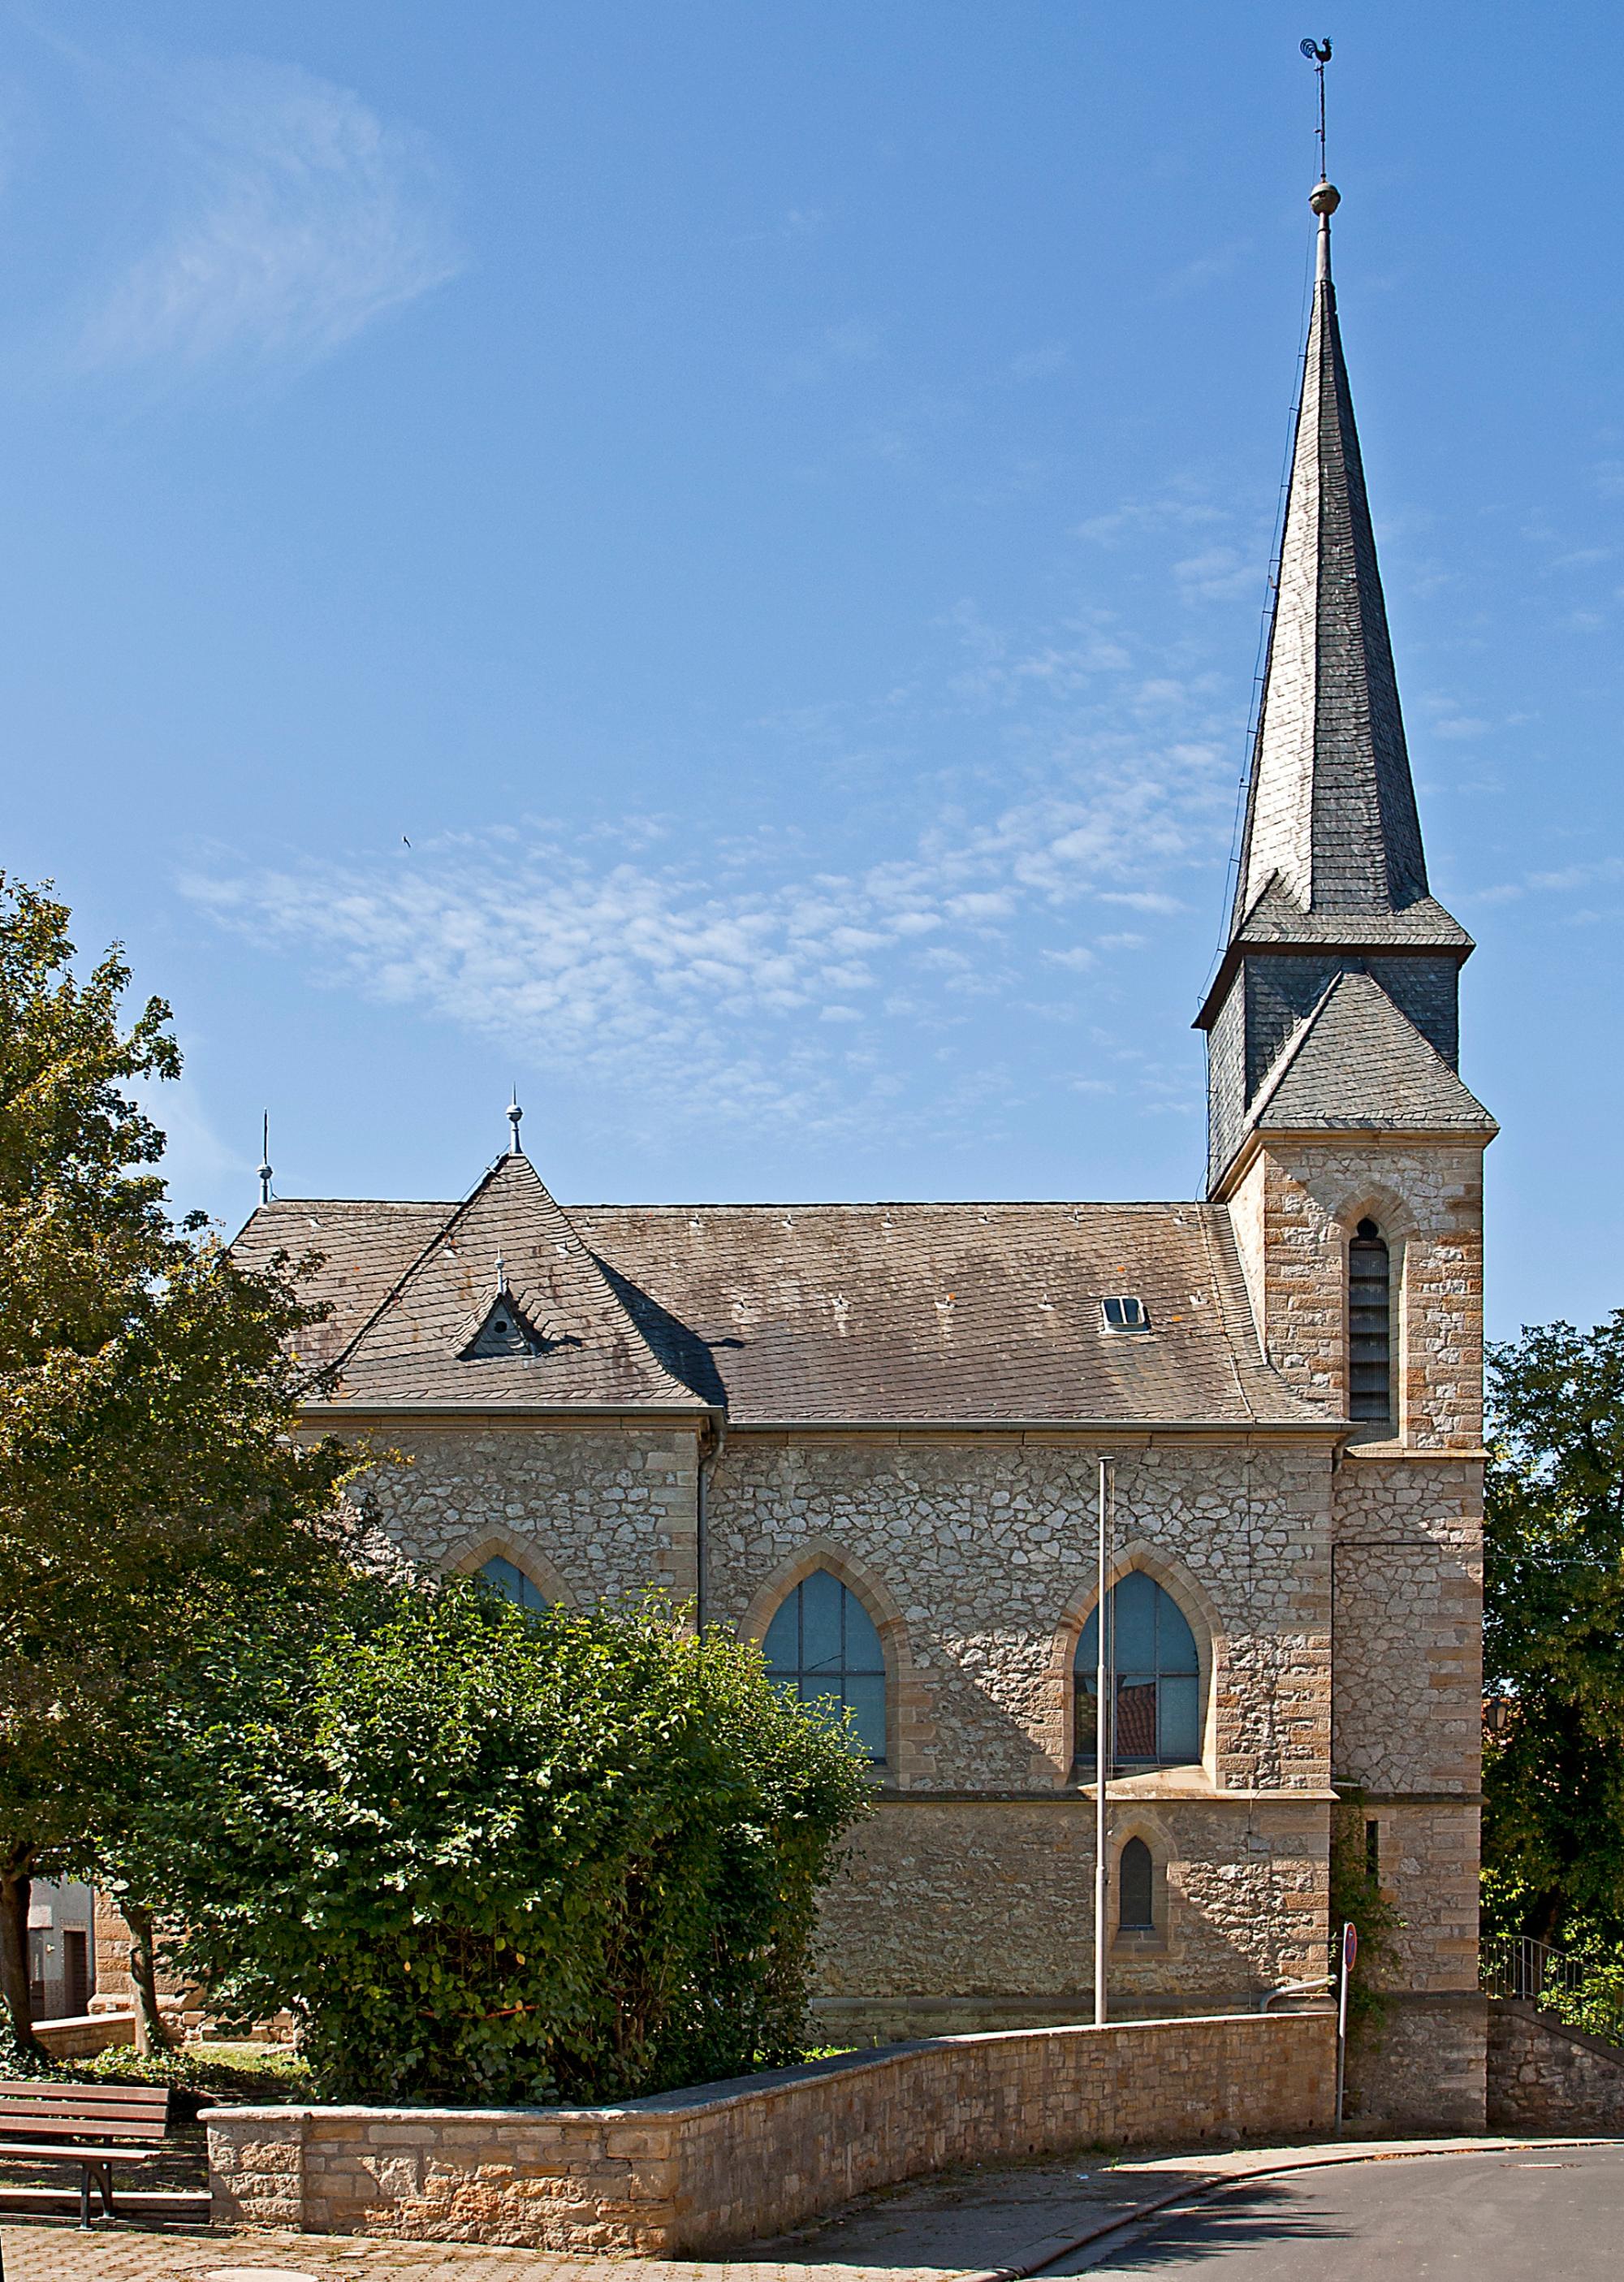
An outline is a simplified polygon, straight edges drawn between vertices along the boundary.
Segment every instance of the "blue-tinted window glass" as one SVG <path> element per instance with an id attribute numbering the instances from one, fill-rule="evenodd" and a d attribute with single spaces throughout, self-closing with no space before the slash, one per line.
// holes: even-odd
<path id="1" fill-rule="evenodd" d="M 762 1644 L 770 1678 L 804 1700 L 851 1709 L 864 1750 L 877 1765 L 886 1759 L 884 1654 L 876 1626 L 859 1600 L 830 1572 L 820 1570 L 793 1589 L 772 1618 Z"/>
<path id="2" fill-rule="evenodd" d="M 1116 1665 L 1119 1671 L 1148 1673 L 1154 1671 L 1157 1601 L 1164 1596 L 1149 1575 L 1132 1571 L 1120 1580 L 1114 1592 L 1112 1610 Z"/>
<path id="3" fill-rule="evenodd" d="M 1125 1771 L 1156 1766 L 1192 1764 L 1201 1758 L 1201 1732 L 1198 1649 L 1191 1627 L 1175 1601 L 1144 1572 L 1129 1572 L 1108 1595 L 1107 1639 L 1112 1651 L 1113 1765 Z M 1076 1698 L 1075 1750 L 1080 1771 L 1085 1774 L 1093 1759 L 1096 1734 L 1095 1693 L 1099 1630 L 1098 1611 L 1092 1612 L 1080 1637 L 1075 1659 Z"/>
<path id="4" fill-rule="evenodd" d="M 494 1556 L 482 1566 L 478 1574 L 481 1582 L 524 1609 L 544 1612 L 552 1606 L 550 1601 L 515 1564 L 502 1556 Z"/>

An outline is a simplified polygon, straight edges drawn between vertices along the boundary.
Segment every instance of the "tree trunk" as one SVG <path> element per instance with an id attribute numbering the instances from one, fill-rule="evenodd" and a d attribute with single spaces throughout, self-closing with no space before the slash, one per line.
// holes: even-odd
<path id="1" fill-rule="evenodd" d="M 154 1931 L 152 1911 L 131 1899 L 121 1904 L 121 1913 L 131 1937 L 129 1972 L 136 2001 L 135 2050 L 143 2054 L 169 2048 L 170 2039 L 159 2010 L 156 1983 Z"/>
<path id="2" fill-rule="evenodd" d="M 0 1995 L 19 2055 L 43 2063 L 49 2058 L 34 2033 L 28 1967 L 28 1919 L 32 1852 L 18 1847 L 0 1860 Z"/>

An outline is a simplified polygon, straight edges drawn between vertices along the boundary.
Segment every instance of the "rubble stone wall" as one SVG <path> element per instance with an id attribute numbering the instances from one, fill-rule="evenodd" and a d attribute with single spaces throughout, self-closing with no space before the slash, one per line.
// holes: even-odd
<path id="1" fill-rule="evenodd" d="M 1493 2128 L 1543 2132 L 1577 2130 L 1612 2133 L 1624 2131 L 1624 2049 L 1565 2025 L 1520 2000 L 1497 1999 L 1488 2003 L 1488 2122 Z"/>
<path id="2" fill-rule="evenodd" d="M 939 2040 L 598 2109 L 216 2108 L 206 2117 L 214 2217 L 223 2222 L 431 2240 L 481 2241 L 572 2254 L 703 2255 L 789 2227 L 865 2191 L 959 2163 L 1068 2152 L 1097 2142 L 1186 2144 L 1219 2134 L 1316 2134 L 1329 2123 L 1334 2096 L 1334 2022 L 1326 2016 L 1246 2016 L 1050 2030 Z"/>

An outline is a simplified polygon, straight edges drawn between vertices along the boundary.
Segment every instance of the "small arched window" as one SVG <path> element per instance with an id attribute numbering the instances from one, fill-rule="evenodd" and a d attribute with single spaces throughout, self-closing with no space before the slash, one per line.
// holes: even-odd
<path id="1" fill-rule="evenodd" d="M 539 1613 L 547 1612 L 553 1604 L 530 1578 L 511 1561 L 502 1556 L 494 1556 L 483 1564 L 477 1573 L 478 1581 L 487 1589 L 510 1601 L 522 1609 Z"/>
<path id="2" fill-rule="evenodd" d="M 1193 1630 L 1172 1596 L 1144 1572 L 1131 1571 L 1119 1580 L 1107 1596 L 1107 1663 L 1112 1673 L 1113 1733 L 1107 1739 L 1114 1767 L 1130 1773 L 1160 1766 L 1189 1765 L 1200 1761 L 1201 1748 L 1199 1654 Z M 1075 1657 L 1075 1753 L 1078 1772 L 1085 1780 L 1095 1764 L 1099 1612 L 1096 1608 L 1082 1632 Z"/>
<path id="3" fill-rule="evenodd" d="M 1130 1838 L 1122 1850 L 1119 1863 L 1118 1894 L 1118 1926 L 1123 1931 L 1154 1931 L 1153 1857 L 1145 1841 L 1138 1836 Z"/>
<path id="4" fill-rule="evenodd" d="M 1362 1219 L 1348 1246 L 1349 1415 L 1354 1421 L 1390 1421 L 1393 1417 L 1390 1325 L 1391 1285 L 1389 1250 L 1376 1222 Z"/>
<path id="5" fill-rule="evenodd" d="M 858 1596 L 827 1570 L 820 1570 L 794 1587 L 772 1618 L 762 1644 L 769 1678 L 805 1702 L 851 1709 L 862 1748 L 874 1764 L 883 1764 L 886 1757 L 885 1670 L 883 1650 L 875 1625 Z"/>

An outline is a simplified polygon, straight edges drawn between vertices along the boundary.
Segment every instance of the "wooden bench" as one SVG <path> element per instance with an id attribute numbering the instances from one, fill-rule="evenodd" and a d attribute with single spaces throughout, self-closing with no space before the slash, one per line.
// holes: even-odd
<path id="1" fill-rule="evenodd" d="M 111 2176 L 113 2166 L 148 2163 L 157 2159 L 166 2133 L 169 2097 L 167 2089 L 112 2084 L 96 2085 L 56 2083 L 47 2080 L 0 2080 L 0 2158 L 30 2162 L 72 2162 L 81 2166 L 81 2226 L 90 2227 L 90 2180 L 95 2177 L 105 2216 L 114 2216 Z"/>

